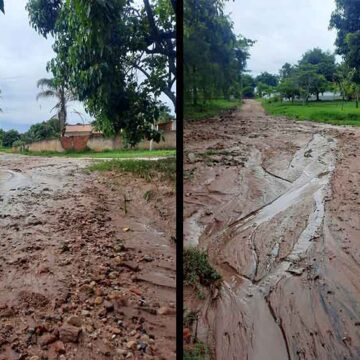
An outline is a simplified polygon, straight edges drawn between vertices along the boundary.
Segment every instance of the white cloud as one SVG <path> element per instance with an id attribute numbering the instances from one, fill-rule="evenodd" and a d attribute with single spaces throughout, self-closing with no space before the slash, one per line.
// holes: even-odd
<path id="1" fill-rule="evenodd" d="M 257 41 L 251 50 L 251 57 L 248 62 L 248 69 L 255 74 L 266 71 L 276 74 L 285 62 L 296 63 L 304 52 L 317 46 L 325 50 L 334 51 L 335 31 L 328 30 L 331 13 L 336 8 L 334 0 L 263 0 L 235 0 L 227 2 L 225 8 L 233 21 L 235 32 Z"/>

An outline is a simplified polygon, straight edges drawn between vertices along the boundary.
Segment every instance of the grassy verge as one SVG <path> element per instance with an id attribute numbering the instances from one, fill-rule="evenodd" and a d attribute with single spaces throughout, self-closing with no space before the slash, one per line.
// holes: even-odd
<path id="1" fill-rule="evenodd" d="M 56 157 L 87 158 L 111 158 L 118 159 L 123 158 L 150 157 L 162 157 L 175 156 L 176 150 L 138 150 L 129 150 L 124 149 L 120 150 L 115 150 L 98 152 L 92 151 L 83 151 L 79 152 L 71 151 L 67 151 L 62 153 L 49 151 L 43 151 L 39 152 L 27 151 L 21 154 L 27 155 L 36 156 L 52 157 Z"/>
<path id="2" fill-rule="evenodd" d="M 213 117 L 219 114 L 223 111 L 238 108 L 241 106 L 240 100 L 232 100 L 218 99 L 209 101 L 204 104 L 200 104 L 195 106 L 190 104 L 185 104 L 184 109 L 184 119 L 189 121 L 194 120 L 199 120 Z"/>
<path id="3" fill-rule="evenodd" d="M 349 125 L 360 126 L 360 108 L 356 109 L 354 102 L 345 102 L 343 105 L 341 101 L 331 101 L 311 102 L 305 105 L 296 101 L 294 104 L 286 103 L 262 101 L 264 107 L 266 112 L 271 115 L 278 115 L 300 120 L 310 120 L 310 121 L 327 123 L 335 125 Z"/>
<path id="4" fill-rule="evenodd" d="M 101 162 L 96 163 L 88 167 L 87 170 L 92 171 L 107 171 L 124 172 L 133 174 L 148 181 L 155 179 L 175 181 L 176 177 L 176 158 L 168 158 L 170 159 L 165 159 L 153 161 L 139 160 L 112 160 Z"/>

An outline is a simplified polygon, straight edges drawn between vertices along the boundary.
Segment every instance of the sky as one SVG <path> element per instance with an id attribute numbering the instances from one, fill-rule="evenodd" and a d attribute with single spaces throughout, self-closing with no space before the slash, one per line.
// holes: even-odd
<path id="1" fill-rule="evenodd" d="M 231 0 L 226 3 L 225 10 L 230 16 L 234 23 L 234 29 L 236 33 L 257 41 L 250 51 L 251 57 L 248 61 L 248 68 L 254 76 L 265 71 L 277 74 L 282 65 L 288 62 L 294 65 L 307 50 L 317 47 L 334 52 L 334 44 L 337 32 L 328 29 L 331 14 L 335 7 L 335 0 L 237 0 Z"/>

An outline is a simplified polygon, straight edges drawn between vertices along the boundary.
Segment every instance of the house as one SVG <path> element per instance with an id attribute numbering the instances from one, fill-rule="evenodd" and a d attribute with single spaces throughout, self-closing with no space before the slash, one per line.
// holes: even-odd
<path id="1" fill-rule="evenodd" d="M 176 122 L 175 120 L 171 120 L 166 122 L 160 123 L 159 122 L 156 126 L 156 130 L 167 131 L 176 131 Z"/>
<path id="2" fill-rule="evenodd" d="M 101 135 L 102 133 L 98 131 L 97 132 L 91 124 L 77 124 L 73 125 L 69 124 L 65 127 L 64 137 L 86 136 L 97 135 Z"/>

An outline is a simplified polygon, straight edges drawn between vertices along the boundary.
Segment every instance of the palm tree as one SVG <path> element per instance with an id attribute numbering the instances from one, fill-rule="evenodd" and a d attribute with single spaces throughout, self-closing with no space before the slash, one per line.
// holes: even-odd
<path id="1" fill-rule="evenodd" d="M 57 99 L 57 103 L 51 110 L 57 109 L 57 114 L 59 122 L 61 133 L 64 134 L 67 117 L 67 107 L 68 103 L 74 100 L 73 94 L 63 86 L 57 86 L 54 79 L 50 79 L 42 78 L 37 83 L 37 87 L 43 90 L 37 94 L 37 101 L 41 98 L 48 98 L 53 97 Z"/>

